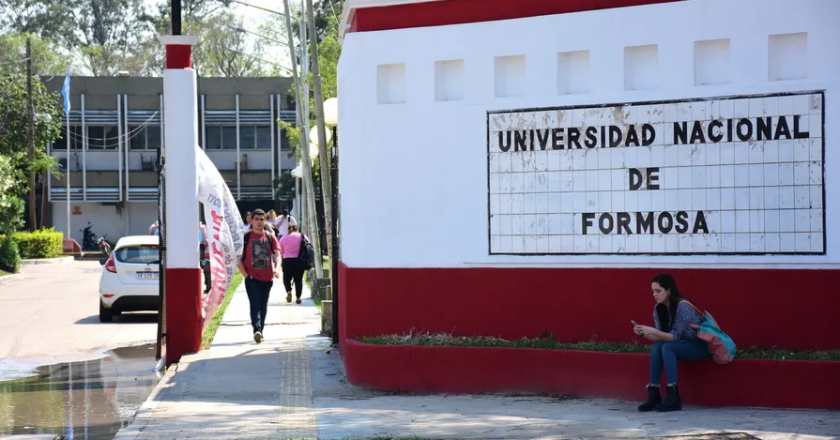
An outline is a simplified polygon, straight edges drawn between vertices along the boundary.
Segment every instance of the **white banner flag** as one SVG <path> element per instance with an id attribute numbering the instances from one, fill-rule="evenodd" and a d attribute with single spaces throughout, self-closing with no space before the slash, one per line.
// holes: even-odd
<path id="1" fill-rule="evenodd" d="M 203 205 L 208 233 L 208 245 L 211 273 L 211 289 L 207 296 L 203 305 L 203 332 L 207 327 L 225 298 L 225 294 L 238 267 L 238 262 L 243 250 L 244 244 L 242 228 L 243 224 L 233 195 L 216 167 L 201 148 L 196 145 L 199 187 L 199 200 Z"/>

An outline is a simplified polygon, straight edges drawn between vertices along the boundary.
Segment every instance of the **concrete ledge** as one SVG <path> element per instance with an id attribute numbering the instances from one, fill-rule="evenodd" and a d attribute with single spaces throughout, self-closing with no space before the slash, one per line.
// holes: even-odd
<path id="1" fill-rule="evenodd" d="M 390 391 L 464 393 L 514 392 L 555 393 L 572 395 L 623 399 L 633 401 L 644 399 L 650 358 L 645 354 L 511 348 L 386 346 L 365 344 L 353 339 L 345 339 L 341 345 L 348 381 L 354 385 Z M 679 371 L 681 395 L 684 403 L 696 405 L 789 408 L 840 409 L 840 361 L 784 361 L 753 359 L 738 359 L 724 367 L 710 362 L 681 362 Z"/>
<path id="2" fill-rule="evenodd" d="M 72 256 L 67 256 L 63 257 L 44 259 L 33 259 L 21 260 L 21 265 L 30 265 L 53 264 L 62 264 L 72 262 L 76 259 Z"/>
<path id="3" fill-rule="evenodd" d="M 20 280 L 24 278 L 24 274 L 20 273 L 16 274 L 13 274 L 0 277 L 0 285 L 2 285 L 5 283 L 12 282 L 18 280 Z"/>

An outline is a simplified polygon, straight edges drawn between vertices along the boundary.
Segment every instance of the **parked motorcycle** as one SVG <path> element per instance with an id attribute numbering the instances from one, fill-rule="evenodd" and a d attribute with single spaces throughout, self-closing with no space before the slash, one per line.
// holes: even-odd
<path id="1" fill-rule="evenodd" d="M 107 256 L 110 257 L 110 256 L 112 252 L 112 248 L 110 244 L 106 239 L 107 234 L 105 234 L 97 240 L 97 245 L 100 251 L 101 252 Z"/>
<path id="2" fill-rule="evenodd" d="M 87 225 L 83 230 L 79 230 L 83 233 L 83 239 L 82 246 L 84 250 L 89 251 L 94 250 L 99 248 L 99 244 L 94 233 L 92 231 L 92 226 L 89 221 Z"/>
<path id="3" fill-rule="evenodd" d="M 105 234 L 101 237 L 97 238 L 96 234 L 92 230 L 92 225 L 88 221 L 88 225 L 82 230 L 83 234 L 83 239 L 82 246 L 84 251 L 91 251 L 98 250 L 107 256 L 110 256 L 112 251 L 112 245 L 106 239 L 107 234 Z"/>

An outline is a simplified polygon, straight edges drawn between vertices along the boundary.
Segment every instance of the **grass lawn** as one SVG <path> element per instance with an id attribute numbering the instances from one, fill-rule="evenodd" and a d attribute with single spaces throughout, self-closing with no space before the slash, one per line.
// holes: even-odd
<path id="1" fill-rule="evenodd" d="M 329 278 L 329 272 L 331 267 L 329 263 L 329 257 L 325 255 L 322 259 L 322 264 L 325 277 Z M 306 283 L 312 293 L 312 283 L 308 275 L 315 272 L 307 271 L 304 276 Z M 319 298 L 312 298 L 320 314 L 322 300 Z"/>
<path id="2" fill-rule="evenodd" d="M 217 311 L 208 327 L 202 336 L 202 348 L 205 349 L 209 348 L 213 340 L 227 308 L 233 297 L 233 294 L 242 282 L 243 278 L 242 274 L 237 271 L 232 280 L 227 290 L 222 304 Z"/>
<path id="3" fill-rule="evenodd" d="M 400 335 L 385 335 L 373 337 L 359 338 L 360 342 L 376 345 L 450 346 L 471 347 L 497 347 L 592 351 L 618 353 L 647 353 L 651 350 L 649 345 L 641 343 L 622 343 L 593 341 L 581 342 L 560 342 L 550 338 L 524 338 L 517 340 L 508 340 L 491 337 L 462 337 L 444 333 L 433 334 L 425 333 L 412 333 Z M 739 349 L 735 358 L 750 359 L 836 361 L 840 361 L 840 350 L 814 351 L 794 351 L 769 348 L 750 347 L 745 349 Z"/>
<path id="4" fill-rule="evenodd" d="M 11 273 L 3 271 L 4 270 L 0 270 L 0 277 L 8 275 L 11 275 Z"/>

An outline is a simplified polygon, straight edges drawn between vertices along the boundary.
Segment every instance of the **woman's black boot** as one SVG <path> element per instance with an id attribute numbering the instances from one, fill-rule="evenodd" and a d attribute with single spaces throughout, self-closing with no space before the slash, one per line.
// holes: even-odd
<path id="1" fill-rule="evenodd" d="M 666 396 L 664 401 L 660 404 L 656 406 L 656 410 L 659 412 L 681 411 L 681 399 L 679 394 L 678 389 L 676 384 L 673 385 L 669 385 L 666 389 Z"/>
<path id="2" fill-rule="evenodd" d="M 662 402 L 659 386 L 650 386 L 650 384 L 647 388 L 648 395 L 646 401 L 637 408 L 641 412 L 648 412 L 654 410 L 657 405 Z"/>

